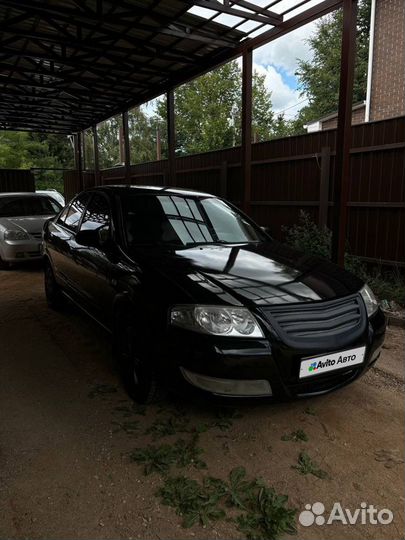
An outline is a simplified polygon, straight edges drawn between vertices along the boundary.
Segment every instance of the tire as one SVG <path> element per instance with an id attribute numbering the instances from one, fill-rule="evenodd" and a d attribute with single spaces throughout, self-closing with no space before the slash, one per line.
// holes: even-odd
<path id="1" fill-rule="evenodd" d="M 166 392 L 162 387 L 150 360 L 145 352 L 141 352 L 141 348 L 137 346 L 135 334 L 137 326 L 133 317 L 129 315 L 122 314 L 116 317 L 114 336 L 114 354 L 125 389 L 131 398 L 138 403 L 143 404 L 157 403 L 165 398 Z"/>
<path id="2" fill-rule="evenodd" d="M 9 270 L 11 267 L 10 263 L 9 263 L 5 261 L 0 257 L 0 270 Z"/>
<path id="3" fill-rule="evenodd" d="M 48 305 L 51 309 L 58 310 L 62 309 L 64 305 L 65 301 L 62 291 L 60 287 L 57 283 L 54 274 L 51 264 L 47 261 L 44 265 L 44 282 L 45 294 Z"/>

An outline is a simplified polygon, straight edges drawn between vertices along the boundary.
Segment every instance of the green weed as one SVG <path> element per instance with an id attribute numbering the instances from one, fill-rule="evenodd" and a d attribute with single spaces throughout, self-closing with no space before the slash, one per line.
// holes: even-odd
<path id="1" fill-rule="evenodd" d="M 189 527 L 198 523 L 204 526 L 208 525 L 210 521 L 227 518 L 227 521 L 235 521 L 238 529 L 250 539 L 255 540 L 270 540 L 278 538 L 283 533 L 291 534 L 295 532 L 295 518 L 296 510 L 287 507 L 288 497 L 284 495 L 277 495 L 273 488 L 268 487 L 259 479 L 251 480 L 246 479 L 246 471 L 242 466 L 232 470 L 227 482 L 217 478 L 207 477 L 201 483 L 185 477 L 167 478 L 163 486 L 158 492 L 163 504 L 176 508 L 176 514 L 183 516 L 183 527 Z M 234 520 L 225 513 L 228 506 L 240 511 L 239 515 Z"/>
<path id="2" fill-rule="evenodd" d="M 120 432 L 118 431 L 123 431 L 128 434 L 131 435 L 135 433 L 139 430 L 139 421 L 123 421 L 121 422 L 117 421 L 113 421 L 112 424 L 117 427 L 113 430 L 113 433 Z"/>
<path id="3" fill-rule="evenodd" d="M 191 441 L 187 441 L 180 439 L 173 445 L 165 444 L 158 446 L 149 445 L 147 448 L 136 448 L 130 455 L 131 460 L 144 465 L 144 474 L 148 475 L 154 472 L 159 472 L 165 475 L 173 464 L 179 467 L 184 467 L 191 465 L 199 469 L 206 468 L 206 464 L 200 457 L 203 452 L 203 450 L 197 446 L 198 435 L 192 437 Z"/>
<path id="4" fill-rule="evenodd" d="M 117 392 L 117 388 L 113 386 L 105 384 L 98 384 L 93 387 L 93 388 L 88 394 L 89 399 L 93 399 L 96 397 L 104 396 L 110 394 L 112 394 Z"/>
<path id="5" fill-rule="evenodd" d="M 210 427 L 214 427 L 218 428 L 222 431 L 229 430 L 233 424 L 233 420 L 242 418 L 243 415 L 236 409 L 228 408 L 221 408 L 216 411 L 215 416 L 215 420 L 210 423 Z"/>
<path id="6" fill-rule="evenodd" d="M 320 468 L 317 463 L 312 460 L 306 452 L 300 452 L 298 459 L 298 465 L 293 465 L 292 468 L 296 469 L 299 473 L 304 475 L 311 474 L 321 479 L 325 479 L 329 477 L 328 473 Z"/>
<path id="7" fill-rule="evenodd" d="M 151 426 L 147 428 L 145 434 L 151 434 L 154 440 L 181 432 L 182 433 L 190 431 L 189 425 L 190 419 L 186 417 L 182 416 L 171 416 L 163 419 L 159 418 L 153 422 Z"/>
<path id="8" fill-rule="evenodd" d="M 313 407 L 309 406 L 305 408 L 304 413 L 308 415 L 316 416 L 316 411 Z"/>
<path id="9" fill-rule="evenodd" d="M 281 438 L 282 441 L 295 441 L 293 442 L 303 441 L 305 442 L 309 440 L 308 436 L 307 435 L 302 429 L 297 429 L 299 430 L 294 431 L 287 435 L 283 435 Z"/>

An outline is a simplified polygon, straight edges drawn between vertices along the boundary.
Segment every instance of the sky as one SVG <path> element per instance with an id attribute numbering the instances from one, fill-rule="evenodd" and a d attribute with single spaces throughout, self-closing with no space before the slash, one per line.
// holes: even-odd
<path id="1" fill-rule="evenodd" d="M 253 66 L 257 72 L 264 75 L 267 88 L 271 91 L 273 108 L 275 112 L 282 112 L 287 119 L 294 118 L 298 112 L 307 102 L 305 96 L 301 96 L 297 86 L 298 82 L 295 73 L 298 67 L 298 59 L 307 60 L 311 58 L 311 50 L 306 41 L 316 29 L 316 22 L 313 22 L 277 39 L 260 48 L 253 50 Z M 271 9 L 276 12 L 282 12 L 290 8 L 293 10 L 284 18 L 289 18 L 319 3 L 322 0 L 312 0 L 304 6 L 292 9 L 299 4 L 299 0 L 280 0 L 278 4 L 274 5 Z M 221 14 L 215 21 L 231 26 L 238 23 L 240 19 L 229 15 Z M 213 15 L 213 11 L 198 7 L 193 7 L 189 11 L 197 15 L 209 18 Z M 248 22 L 241 26 L 239 30 L 248 30 L 258 23 Z M 264 7 L 269 4 L 269 0 L 254 0 L 254 4 Z M 272 27 L 268 26 L 267 28 L 258 29 L 257 34 Z"/>

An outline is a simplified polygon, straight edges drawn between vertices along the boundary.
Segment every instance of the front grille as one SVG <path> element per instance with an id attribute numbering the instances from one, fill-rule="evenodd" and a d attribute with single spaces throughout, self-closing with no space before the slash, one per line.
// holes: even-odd
<path id="1" fill-rule="evenodd" d="M 301 304 L 273 306 L 262 308 L 266 318 L 285 343 L 294 346 L 325 344 L 332 345 L 335 340 L 340 339 L 349 333 L 352 341 L 364 331 L 367 319 L 364 304 L 358 294 L 343 299 L 321 302 L 310 302 Z"/>
<path id="2" fill-rule="evenodd" d="M 30 235 L 36 239 L 42 239 L 42 232 L 31 232 Z"/>

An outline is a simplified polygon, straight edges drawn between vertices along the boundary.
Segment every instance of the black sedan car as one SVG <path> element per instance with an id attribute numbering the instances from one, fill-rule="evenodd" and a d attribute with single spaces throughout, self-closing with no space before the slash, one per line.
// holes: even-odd
<path id="1" fill-rule="evenodd" d="M 205 193 L 158 187 L 105 186 L 82 192 L 44 227 L 45 289 L 49 306 L 59 309 L 67 296 L 114 335 L 114 352 L 130 395 L 139 402 L 155 401 L 167 389 L 183 392 L 193 391 L 205 396 L 224 396 L 236 398 L 268 398 L 280 400 L 321 394 L 339 388 L 360 376 L 377 360 L 384 340 L 385 319 L 370 288 L 355 276 L 327 261 L 297 252 L 273 239 L 249 218 L 226 201 Z"/>

